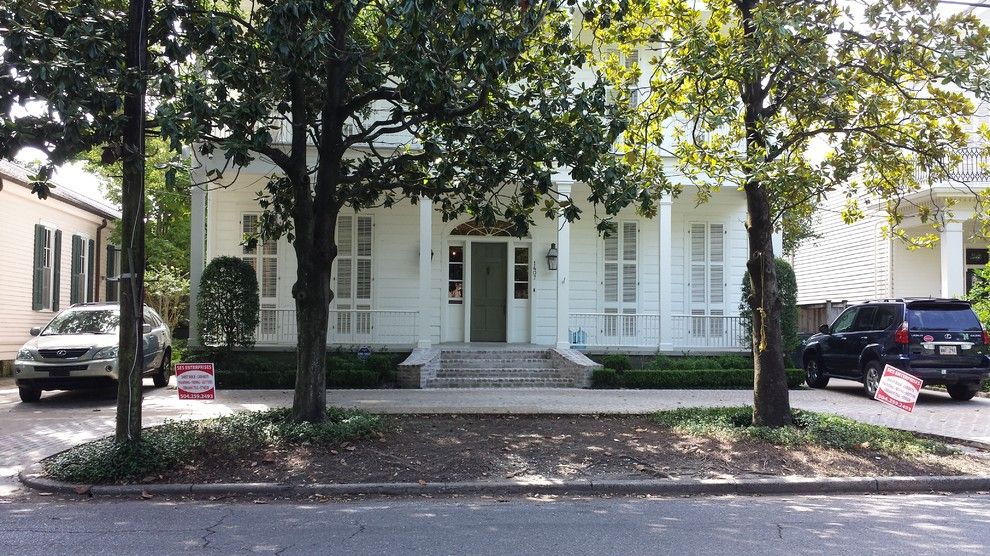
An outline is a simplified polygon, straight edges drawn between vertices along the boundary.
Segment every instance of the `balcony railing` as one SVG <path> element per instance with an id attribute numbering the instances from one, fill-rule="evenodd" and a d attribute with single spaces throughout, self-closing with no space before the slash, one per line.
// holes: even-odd
<path id="1" fill-rule="evenodd" d="M 985 147 L 965 147 L 956 152 L 962 158 L 957 162 L 948 164 L 946 169 L 948 174 L 947 179 L 974 182 L 990 181 L 990 154 Z M 929 173 L 920 168 L 916 168 L 915 177 L 921 184 L 928 184 L 933 181 L 941 181 L 947 178 L 938 173 L 934 178 Z"/>
<path id="2" fill-rule="evenodd" d="M 569 319 L 570 344 L 577 348 L 646 348 L 659 349 L 661 345 L 661 326 L 670 327 L 664 334 L 670 337 L 671 351 L 749 351 L 739 316 L 674 315 L 662 323 L 658 314 L 602 313 L 572 313 Z"/>
<path id="3" fill-rule="evenodd" d="M 418 311 L 350 309 L 352 310 L 330 310 L 327 340 L 329 345 L 342 346 L 368 345 L 375 346 L 408 347 L 416 344 Z M 259 327 L 256 330 L 256 344 L 264 346 L 292 346 L 296 344 L 298 332 L 295 309 L 277 309 L 261 308 Z"/>

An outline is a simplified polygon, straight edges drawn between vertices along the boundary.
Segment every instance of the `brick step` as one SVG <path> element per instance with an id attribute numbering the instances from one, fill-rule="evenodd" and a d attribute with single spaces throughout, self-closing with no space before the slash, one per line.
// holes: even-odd
<path id="1" fill-rule="evenodd" d="M 455 378 L 459 377 L 474 378 L 532 378 L 536 379 L 543 378 L 568 378 L 567 372 L 552 368 L 548 369 L 504 368 L 492 368 L 490 369 L 438 369 L 436 375 L 439 378 Z"/>
<path id="2" fill-rule="evenodd" d="M 428 381 L 426 387 L 431 388 L 568 388 L 573 387 L 573 380 L 560 378 L 445 378 L 435 378 Z"/>
<path id="3" fill-rule="evenodd" d="M 518 359 L 496 358 L 477 358 L 473 359 L 453 359 L 441 360 L 441 368 L 446 369 L 481 369 L 504 368 L 547 369 L 551 369 L 555 368 L 555 362 L 548 359 L 542 359 L 522 358 Z"/>
<path id="4" fill-rule="evenodd" d="M 531 349 L 515 350 L 493 349 L 489 350 L 482 349 L 478 350 L 441 350 L 441 360 L 454 359 L 477 359 L 481 358 L 504 359 L 549 359 L 550 355 L 548 350 Z"/>

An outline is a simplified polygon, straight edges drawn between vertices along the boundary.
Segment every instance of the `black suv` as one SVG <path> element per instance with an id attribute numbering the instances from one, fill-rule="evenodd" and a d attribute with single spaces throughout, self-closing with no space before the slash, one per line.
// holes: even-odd
<path id="1" fill-rule="evenodd" d="M 832 377 L 860 381 L 871 398 L 875 395 L 885 364 L 889 364 L 922 379 L 925 384 L 944 385 L 954 400 L 971 400 L 990 372 L 990 360 L 986 355 L 990 347 L 990 338 L 973 311 L 969 302 L 952 299 L 893 299 L 863 303 L 846 309 L 831 325 L 822 325 L 819 332 L 805 342 L 801 358 L 806 372 L 806 383 L 813 388 L 824 388 Z"/>

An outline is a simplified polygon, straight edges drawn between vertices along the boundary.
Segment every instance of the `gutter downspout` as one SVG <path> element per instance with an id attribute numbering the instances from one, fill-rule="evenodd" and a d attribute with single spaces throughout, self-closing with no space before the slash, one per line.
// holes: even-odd
<path id="1" fill-rule="evenodd" d="M 96 245 L 95 252 L 94 271 L 98 277 L 99 276 L 102 268 L 101 254 L 103 250 L 102 247 L 102 232 L 108 225 L 108 220 L 104 218 L 101 225 L 96 229 Z M 94 278 L 94 285 L 93 298 L 95 302 L 100 302 L 99 285 L 100 281 Z M 104 275 L 104 282 L 108 278 Z"/>

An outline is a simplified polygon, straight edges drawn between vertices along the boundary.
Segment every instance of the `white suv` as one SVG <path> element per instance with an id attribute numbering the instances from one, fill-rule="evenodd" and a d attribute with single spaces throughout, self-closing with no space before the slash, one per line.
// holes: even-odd
<path id="1" fill-rule="evenodd" d="M 14 364 L 14 375 L 22 402 L 37 402 L 43 390 L 62 390 L 97 387 L 115 383 L 118 378 L 119 306 L 108 302 L 76 305 L 61 312 L 44 327 L 33 327 L 30 332 L 33 337 L 18 351 Z M 171 335 L 167 326 L 155 311 L 145 305 L 143 338 L 144 354 L 143 375 L 153 377 L 155 386 L 162 387 L 167 385 L 171 371 Z"/>

